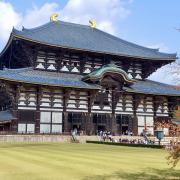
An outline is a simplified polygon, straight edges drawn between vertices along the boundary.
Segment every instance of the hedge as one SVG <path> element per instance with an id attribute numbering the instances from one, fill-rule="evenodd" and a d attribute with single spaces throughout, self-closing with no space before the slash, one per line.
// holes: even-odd
<path id="1" fill-rule="evenodd" d="M 88 141 L 87 139 L 86 143 L 102 144 L 109 145 L 122 146 L 137 147 L 153 148 L 159 149 L 163 149 L 164 147 L 165 146 L 159 145 L 145 144 L 137 144 L 123 143 L 108 142 L 98 141 Z"/>

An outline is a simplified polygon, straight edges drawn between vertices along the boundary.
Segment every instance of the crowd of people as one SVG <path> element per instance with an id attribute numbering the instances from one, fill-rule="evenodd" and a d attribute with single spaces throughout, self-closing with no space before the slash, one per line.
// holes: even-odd
<path id="1" fill-rule="evenodd" d="M 97 134 L 99 138 L 100 141 L 104 141 L 109 140 L 111 142 L 113 142 L 112 133 L 109 131 L 104 131 L 100 130 L 102 131 L 97 132 Z"/>
<path id="2" fill-rule="evenodd" d="M 146 141 L 148 140 L 142 139 L 128 139 L 120 138 L 119 141 L 120 143 L 124 143 L 135 144 L 149 144 L 147 143 L 151 144 L 155 144 L 155 141 L 149 140 L 149 142 Z"/>
<path id="3" fill-rule="evenodd" d="M 111 132 L 109 131 L 101 131 L 97 132 L 97 134 L 99 141 L 110 142 L 128 143 L 133 144 L 146 144 L 150 143 L 153 144 L 156 142 L 149 140 L 149 142 L 145 139 L 140 138 L 138 139 L 134 139 L 128 138 L 128 136 L 133 136 L 133 135 L 132 131 L 126 131 L 123 135 L 127 136 L 127 138 L 126 137 L 122 138 L 122 137 L 118 139 L 113 137 Z"/>

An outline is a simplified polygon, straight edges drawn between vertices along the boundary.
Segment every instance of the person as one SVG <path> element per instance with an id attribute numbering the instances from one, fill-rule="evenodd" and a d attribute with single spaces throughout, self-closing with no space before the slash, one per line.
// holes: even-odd
<path id="1" fill-rule="evenodd" d="M 109 133 L 108 137 L 111 143 L 113 141 L 111 133 L 110 135 Z"/>
<path id="2" fill-rule="evenodd" d="M 103 132 L 103 139 L 105 142 L 106 138 L 106 132 Z"/>
<path id="3" fill-rule="evenodd" d="M 130 132 L 130 136 L 133 136 L 133 132 L 131 130 Z"/>
<path id="4" fill-rule="evenodd" d="M 77 132 L 74 130 L 73 129 L 71 136 L 72 134 L 72 139 L 74 142 L 78 139 L 76 139 Z"/>
<path id="5" fill-rule="evenodd" d="M 74 135 L 77 135 L 78 131 L 77 132 L 77 128 L 74 128 L 73 133 L 74 131 Z"/>

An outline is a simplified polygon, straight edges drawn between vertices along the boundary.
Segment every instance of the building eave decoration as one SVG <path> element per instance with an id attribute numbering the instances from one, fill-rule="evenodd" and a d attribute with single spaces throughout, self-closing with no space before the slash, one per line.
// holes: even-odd
<path id="1" fill-rule="evenodd" d="M 58 21 L 57 17 L 60 15 L 56 13 L 53 13 L 50 17 L 50 22 L 54 22 Z"/>
<path id="2" fill-rule="evenodd" d="M 90 27 L 92 28 L 96 28 L 96 24 L 97 24 L 95 20 L 89 20 Z"/>
<path id="3" fill-rule="evenodd" d="M 84 81 L 89 81 L 93 82 L 97 81 L 101 81 L 106 75 L 111 74 L 116 74 L 122 77 L 124 81 L 128 84 L 132 84 L 136 81 L 128 77 L 128 74 L 123 70 L 119 68 L 114 64 L 107 64 L 109 65 L 104 65 L 104 66 L 92 72 L 87 75 L 86 75 L 81 79 Z"/>

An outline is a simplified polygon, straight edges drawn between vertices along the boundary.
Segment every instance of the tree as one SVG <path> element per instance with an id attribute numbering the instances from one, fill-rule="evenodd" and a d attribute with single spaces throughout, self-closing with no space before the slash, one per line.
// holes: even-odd
<path id="1" fill-rule="evenodd" d="M 168 161 L 169 162 L 167 163 L 172 165 L 172 169 L 173 168 L 177 165 L 180 160 L 180 144 L 178 142 L 178 141 L 174 143 L 173 142 L 169 151 L 169 156 L 167 157 Z"/>
<path id="2" fill-rule="evenodd" d="M 171 144 L 171 146 L 169 151 L 169 155 L 167 159 L 168 159 L 168 164 L 172 164 L 172 167 L 175 167 L 180 160 L 180 142 L 179 144 L 180 138 L 178 138 L 177 142 Z M 177 84 L 177 89 L 180 89 L 180 59 L 179 61 L 177 60 L 172 66 L 172 73 L 174 80 Z M 180 118 L 179 116 L 179 112 L 180 110 L 178 106 L 178 112 L 175 112 L 175 118 L 178 119 Z M 179 31 L 180 31 L 180 29 L 176 29 Z"/>

